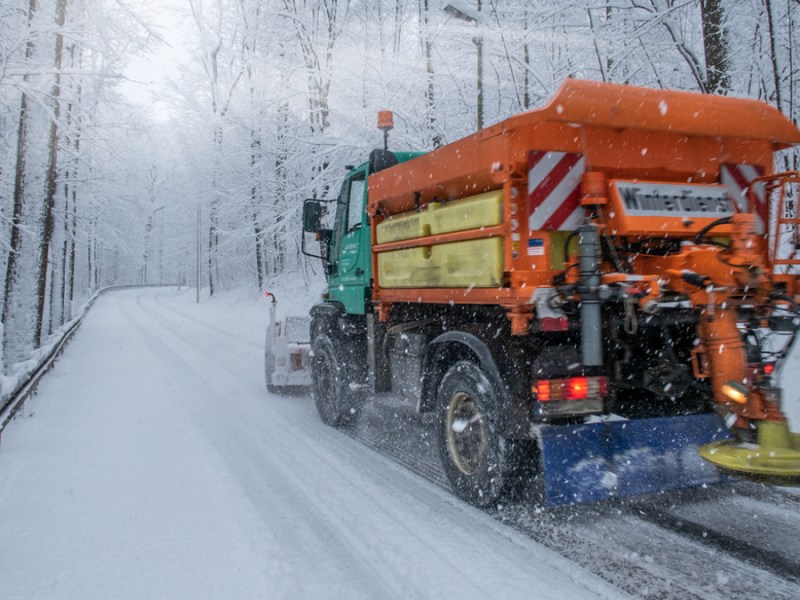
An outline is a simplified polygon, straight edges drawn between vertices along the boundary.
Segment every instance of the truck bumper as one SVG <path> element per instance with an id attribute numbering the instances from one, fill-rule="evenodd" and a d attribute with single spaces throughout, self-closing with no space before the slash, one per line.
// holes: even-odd
<path id="1" fill-rule="evenodd" d="M 545 490 L 545 504 L 550 507 L 630 496 L 718 483 L 725 479 L 714 466 L 704 460 L 698 453 L 699 446 L 731 437 L 722 420 L 715 414 L 629 420 L 575 425 L 543 425 L 539 431 L 539 438 Z"/>

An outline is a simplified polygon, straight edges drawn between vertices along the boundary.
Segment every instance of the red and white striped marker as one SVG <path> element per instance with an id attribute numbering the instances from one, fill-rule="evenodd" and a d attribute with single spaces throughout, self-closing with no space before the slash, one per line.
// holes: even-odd
<path id="1" fill-rule="evenodd" d="M 768 202 L 763 184 L 756 185 L 754 189 L 756 206 L 750 208 L 746 190 L 747 186 L 756 178 L 764 174 L 763 168 L 757 165 L 737 164 L 722 164 L 720 168 L 720 182 L 728 188 L 731 195 L 739 212 L 754 212 L 756 219 L 755 225 L 757 234 L 765 234 L 769 216 Z"/>
<path id="2" fill-rule="evenodd" d="M 583 217 L 583 211 L 580 205 L 580 190 L 581 178 L 585 168 L 584 155 L 573 153 L 538 151 L 531 151 L 529 155 L 528 187 L 529 201 L 529 231 L 546 230 L 575 230 L 580 224 Z"/>

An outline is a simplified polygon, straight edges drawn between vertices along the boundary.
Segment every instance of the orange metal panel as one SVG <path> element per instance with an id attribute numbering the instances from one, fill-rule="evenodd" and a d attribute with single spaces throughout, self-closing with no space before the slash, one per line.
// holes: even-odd
<path id="1" fill-rule="evenodd" d="M 573 80 L 567 80 L 546 107 L 518 115 L 394 168 L 370 176 L 369 214 L 395 214 L 411 210 L 436 198 L 452 199 L 500 188 L 511 174 L 524 176 L 527 153 L 533 149 L 579 152 L 587 155 L 590 169 L 608 169 L 610 177 L 652 177 L 662 179 L 689 176 L 712 182 L 720 164 L 748 147 L 760 147 L 760 156 L 800 142 L 800 131 L 774 107 L 755 100 Z"/>
<path id="2" fill-rule="evenodd" d="M 664 131 L 691 136 L 732 138 L 769 141 L 776 150 L 800 143 L 800 131 L 774 107 L 757 100 L 670 90 L 661 90 L 581 80 L 566 80 L 549 104 L 537 111 L 543 120 L 588 124 L 614 129 L 633 129 L 641 131 Z"/>
<path id="3" fill-rule="evenodd" d="M 700 184 L 720 183 L 720 164 L 755 164 L 770 174 L 774 151 L 800 142 L 800 131 L 775 109 L 759 101 L 675 91 L 657 90 L 568 79 L 546 107 L 520 114 L 420 157 L 369 176 L 368 210 L 374 239 L 376 225 L 385 217 L 415 210 L 431 202 L 443 202 L 503 188 L 503 224 L 497 231 L 505 231 L 504 266 L 509 286 L 495 290 L 445 289 L 383 290 L 376 275 L 374 297 L 386 309 L 392 302 L 485 303 L 519 307 L 529 304 L 534 287 L 549 284 L 560 265 L 551 264 L 551 234 L 547 231 L 529 230 L 530 208 L 527 184 L 529 157 L 532 151 L 575 153 L 584 156 L 586 173 L 600 172 L 608 179 Z M 671 268 L 689 268 L 680 258 L 641 257 L 633 268 L 641 274 L 664 273 Z M 649 236 L 663 238 L 664 223 L 657 217 L 650 224 L 628 232 L 642 240 Z M 669 238 L 678 236 L 684 220 L 679 217 L 667 224 Z M 610 205 L 599 210 L 607 218 L 613 209 Z M 414 242 L 420 246 L 445 240 L 427 240 Z M 729 227 L 722 227 L 714 233 L 728 233 Z M 373 252 L 373 274 L 378 271 Z M 376 251 L 391 249 L 382 244 Z M 530 243 L 537 253 L 527 251 Z"/>

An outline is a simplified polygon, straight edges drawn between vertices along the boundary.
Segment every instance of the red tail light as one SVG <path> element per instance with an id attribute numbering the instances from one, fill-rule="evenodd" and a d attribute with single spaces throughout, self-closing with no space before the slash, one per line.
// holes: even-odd
<path id="1" fill-rule="evenodd" d="M 770 376 L 772 375 L 775 369 L 775 363 L 767 363 L 763 365 L 763 371 L 765 375 Z"/>
<path id="2" fill-rule="evenodd" d="M 537 382 L 536 388 L 532 390 L 535 395 L 537 395 L 539 401 L 550 401 L 551 397 L 550 380 L 542 380 Z"/>
<path id="3" fill-rule="evenodd" d="M 566 380 L 566 388 L 564 391 L 564 399 L 569 400 L 587 399 L 588 391 L 588 387 L 587 378 L 583 377 L 577 377 Z"/>
<path id="4" fill-rule="evenodd" d="M 532 392 L 537 400 L 544 402 L 563 400 L 581 400 L 600 397 L 607 395 L 607 377 L 574 377 L 566 379 L 538 380 L 532 388 Z"/>

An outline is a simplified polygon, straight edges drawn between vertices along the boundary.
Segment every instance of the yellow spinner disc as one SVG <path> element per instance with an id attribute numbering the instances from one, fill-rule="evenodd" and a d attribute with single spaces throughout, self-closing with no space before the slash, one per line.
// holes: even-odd
<path id="1" fill-rule="evenodd" d="M 758 424 L 758 444 L 725 440 L 701 446 L 699 450 L 702 457 L 716 466 L 741 478 L 771 482 L 783 485 L 800 485 L 800 434 L 790 432 L 786 422 L 777 422 L 765 421 Z"/>

